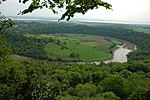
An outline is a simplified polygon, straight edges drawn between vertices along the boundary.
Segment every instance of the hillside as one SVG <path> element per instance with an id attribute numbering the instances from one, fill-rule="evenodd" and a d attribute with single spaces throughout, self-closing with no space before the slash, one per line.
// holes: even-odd
<path id="1" fill-rule="evenodd" d="M 53 23 L 49 23 L 49 26 L 44 28 L 45 23 L 34 22 L 19 22 L 17 28 L 9 29 L 4 35 L 0 37 L 0 99 L 3 100 L 69 100 L 149 100 L 150 96 L 150 59 L 149 55 L 150 49 L 149 34 L 140 33 L 128 28 L 128 25 L 104 24 L 104 26 L 98 25 L 94 26 L 84 25 L 66 24 L 64 23 L 57 25 Z M 99 53 L 104 52 L 109 55 L 110 52 L 108 48 L 113 44 L 121 44 L 120 39 L 132 42 L 137 45 L 137 50 L 129 55 L 129 62 L 125 63 L 111 63 L 107 64 L 101 63 L 99 65 L 93 64 L 79 64 L 71 62 L 60 62 L 50 61 L 52 62 L 38 60 L 28 59 L 14 59 L 12 56 L 13 53 L 22 55 L 29 56 L 36 59 L 50 59 L 48 55 L 50 54 L 61 55 L 63 59 L 65 55 L 67 55 L 66 60 L 69 55 L 75 58 L 72 59 L 78 59 L 77 54 L 70 51 L 82 51 L 79 57 L 81 59 L 88 60 L 93 57 L 88 58 L 83 56 L 81 57 L 85 52 L 85 48 L 89 52 L 96 52 L 95 56 L 100 54 Z M 58 33 L 56 34 L 47 33 L 43 34 L 43 33 L 53 28 L 53 33 Z M 96 50 L 101 50 L 98 54 Z M 72 34 L 78 32 L 81 34 Z M 143 55 L 146 51 L 148 54 Z M 54 58 L 57 56 L 49 56 Z M 79 49 L 75 46 L 78 45 Z M 72 29 L 68 28 L 68 27 L 72 27 Z M 69 34 L 63 34 L 65 33 L 71 33 Z M 37 28 L 41 26 L 42 28 Z M 67 27 L 66 29 L 64 28 L 62 27 Z M 102 45 L 97 45 L 100 43 Z M 21 23 L 21 27 L 19 24 Z M 94 47 L 94 49 L 90 49 Z"/>
<path id="2" fill-rule="evenodd" d="M 109 59 L 111 59 L 113 54 L 113 51 L 117 49 L 117 45 L 121 45 L 122 43 L 120 40 L 109 38 L 102 37 L 94 35 L 90 35 L 72 34 L 49 34 L 51 35 L 45 34 L 37 34 L 39 35 L 31 34 L 25 34 L 19 35 L 15 33 L 13 34 L 7 34 L 6 37 L 7 40 L 13 50 L 13 53 L 16 54 L 24 56 L 31 57 L 36 59 L 40 59 L 52 61 L 101 61 Z"/>
<path id="3" fill-rule="evenodd" d="M 4 54 L 0 58 L 0 96 L 1 100 L 30 100 L 34 99 L 34 100 L 38 99 L 47 100 L 139 100 L 149 100 L 150 96 L 150 61 L 133 61 L 129 63 L 124 63 L 122 64 L 118 63 L 114 63 L 106 64 L 102 63 L 99 65 L 92 64 L 88 64 L 82 65 L 84 64 L 66 63 L 52 62 L 38 61 L 34 61 L 29 59 L 27 60 L 16 60 L 10 57 L 10 51 L 5 41 L 1 38 L 0 45 L 6 48 L 0 49 L 0 54 Z"/>
<path id="4" fill-rule="evenodd" d="M 135 28 L 142 28 L 149 29 L 150 27 L 150 25 L 126 24 L 122 24 L 104 23 L 84 22 L 54 22 L 48 21 L 50 22 L 44 21 L 17 21 L 17 27 L 13 28 L 13 30 L 10 30 L 12 34 L 12 31 L 18 32 L 22 34 L 51 34 L 66 33 L 73 34 L 71 33 L 82 34 L 86 34 L 103 36 L 108 37 L 118 38 L 119 39 L 128 41 L 137 45 L 137 51 L 133 52 L 132 53 L 128 55 L 130 61 L 131 60 L 136 60 L 149 59 L 150 57 L 150 41 L 149 43 L 150 36 L 149 34 L 136 31 L 135 32 Z M 142 56 L 143 55 L 145 56 Z"/>

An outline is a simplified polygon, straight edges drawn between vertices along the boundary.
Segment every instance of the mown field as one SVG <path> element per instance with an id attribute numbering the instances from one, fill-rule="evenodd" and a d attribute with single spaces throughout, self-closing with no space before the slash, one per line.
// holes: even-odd
<path id="1" fill-rule="evenodd" d="M 65 61 L 99 61 L 104 60 L 111 59 L 113 52 L 117 47 L 116 45 L 121 45 L 122 43 L 120 40 L 108 38 L 98 36 L 94 35 L 75 34 L 49 34 L 51 35 L 41 34 L 37 35 L 31 34 L 26 34 L 25 36 L 29 37 L 33 37 L 41 39 L 42 38 L 47 39 L 51 39 L 52 41 L 44 45 L 44 47 L 47 57 L 52 60 Z"/>

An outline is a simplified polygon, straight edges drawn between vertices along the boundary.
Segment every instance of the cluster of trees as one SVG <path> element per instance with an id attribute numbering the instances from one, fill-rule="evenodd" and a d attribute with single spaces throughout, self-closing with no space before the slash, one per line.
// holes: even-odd
<path id="1" fill-rule="evenodd" d="M 18 34 L 14 32 L 12 33 L 11 31 L 11 35 L 9 32 L 4 35 L 4 36 L 6 39 L 8 43 L 12 49 L 12 52 L 15 54 L 24 56 L 31 57 L 37 59 L 48 59 L 46 55 L 45 48 L 44 50 L 44 45 L 48 43 L 48 42 L 52 42 L 53 40 L 50 38 L 45 38 L 41 39 L 33 37 L 29 37 L 25 36 L 22 34 Z"/>
<path id="2" fill-rule="evenodd" d="M 0 96 L 1 100 L 33 100 L 89 100 L 150 100 L 150 61 L 144 61 L 125 63 L 124 64 L 116 63 L 107 64 L 101 63 L 100 65 L 90 64 L 83 65 L 81 64 L 50 62 L 45 62 L 28 60 L 24 60 L 18 61 L 11 58 L 10 59 L 6 58 L 1 58 L 4 60 L 0 60 Z M 4 52 L 8 52 L 6 49 Z"/>
<path id="3" fill-rule="evenodd" d="M 133 52 L 132 52 L 128 55 L 128 59 L 129 61 L 134 60 L 143 60 L 148 59 L 146 60 L 150 59 L 150 53 L 149 49 L 147 50 L 137 50 Z"/>
<path id="4" fill-rule="evenodd" d="M 0 35 L 0 59 L 6 58 L 11 54 L 11 50 L 5 39 L 4 40 L 3 36 Z"/>

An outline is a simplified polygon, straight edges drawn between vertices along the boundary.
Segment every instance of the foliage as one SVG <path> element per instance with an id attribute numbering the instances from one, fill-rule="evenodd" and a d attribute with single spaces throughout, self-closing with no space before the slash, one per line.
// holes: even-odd
<path id="1" fill-rule="evenodd" d="M 46 53 L 43 46 L 47 43 L 53 41 L 50 39 L 41 39 L 30 37 L 29 38 L 24 36 L 24 35 L 19 34 L 15 33 L 12 34 L 12 31 L 11 34 L 7 33 L 6 32 L 5 37 L 7 41 L 11 47 L 14 54 L 26 56 L 31 57 L 37 59 L 47 59 L 46 54 Z"/>
<path id="2" fill-rule="evenodd" d="M 128 63 L 120 64 L 115 63 L 111 64 L 106 64 L 94 65 L 88 64 L 84 65 L 72 63 L 44 62 L 39 61 L 23 60 L 18 61 L 13 59 L 11 62 L 7 62 L 4 66 L 0 66 L 0 98 L 3 100 L 8 99 L 17 100 L 21 99 L 25 100 L 27 99 L 32 100 L 30 99 L 47 100 L 73 100 L 99 100 L 101 97 L 101 100 L 117 100 L 121 99 L 124 100 L 128 99 L 131 100 L 135 100 L 138 98 L 142 98 L 139 100 L 149 100 L 149 95 L 150 87 L 149 89 L 150 81 L 150 77 L 147 77 L 150 72 L 150 61 L 144 61 Z M 147 67 L 143 69 L 143 67 L 137 70 L 137 67 L 131 67 L 137 65 L 137 63 L 142 64 Z M 118 72 L 113 69 L 117 67 L 122 67 L 122 70 L 118 70 Z M 0 61 L 0 65 L 3 63 Z M 13 67 L 10 65 L 13 64 Z"/>
<path id="3" fill-rule="evenodd" d="M 79 54 L 77 53 L 70 53 L 70 57 L 73 58 L 79 57 Z"/>
<path id="4" fill-rule="evenodd" d="M 140 49 L 141 50 L 138 50 L 129 54 L 128 56 L 129 60 L 143 60 L 150 59 L 150 52 L 148 48 L 148 50 L 144 50 Z"/>
<path id="5" fill-rule="evenodd" d="M 14 23 L 12 20 L 13 19 L 6 18 L 5 15 L 4 17 L 0 11 L 0 35 L 3 34 L 6 29 L 12 27 Z"/>
<path id="6" fill-rule="evenodd" d="M 31 13 L 33 11 L 39 8 L 41 9 L 43 8 L 47 8 L 51 10 L 54 14 L 57 14 L 58 12 L 56 9 L 56 8 L 61 9 L 65 9 L 65 12 L 60 19 L 61 20 L 65 19 L 66 17 L 68 21 L 69 20 L 70 20 L 71 17 L 75 17 L 73 16 L 77 13 L 85 14 L 88 10 L 92 10 L 96 8 L 99 8 L 101 6 L 106 8 L 107 9 L 111 9 L 112 6 L 110 6 L 112 5 L 108 3 L 101 0 L 43 0 L 45 1 L 41 0 L 19 0 L 19 2 L 25 4 L 30 1 L 31 2 L 28 8 L 21 12 L 21 14 Z M 0 2 L 1 4 L 4 1 L 5 1 L 7 0 L 3 0 L 1 1 Z"/>
<path id="7" fill-rule="evenodd" d="M 6 58 L 11 54 L 11 50 L 8 44 L 7 44 L 5 39 L 1 36 L 0 37 L 0 59 L 5 58 Z"/>

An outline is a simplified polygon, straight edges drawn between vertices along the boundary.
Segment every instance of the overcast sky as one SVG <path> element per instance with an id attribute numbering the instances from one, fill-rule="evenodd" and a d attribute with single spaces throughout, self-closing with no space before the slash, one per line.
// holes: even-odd
<path id="1" fill-rule="evenodd" d="M 113 10 L 106 10 L 106 9 L 102 7 L 98 9 L 94 10 L 88 11 L 88 13 L 84 15 L 78 14 L 74 17 L 77 18 L 88 19 L 88 18 L 92 19 L 107 20 L 117 20 L 128 21 L 145 22 L 149 22 L 150 24 L 150 0 L 104 0 L 102 1 L 106 1 L 112 4 L 113 8 Z M 24 5 L 25 4 L 18 4 L 19 0 L 6 0 L 8 1 L 0 5 L 0 11 L 5 15 L 12 15 L 14 16 L 18 14 L 19 12 L 20 11 L 26 8 L 27 8 L 28 4 Z M 26 16 L 31 16 L 54 17 L 60 17 L 60 16 L 63 11 L 64 10 L 60 10 L 59 9 L 60 13 L 59 15 L 54 15 L 53 13 L 46 9 L 42 9 L 44 10 L 37 10 L 32 13 L 25 15 Z"/>

